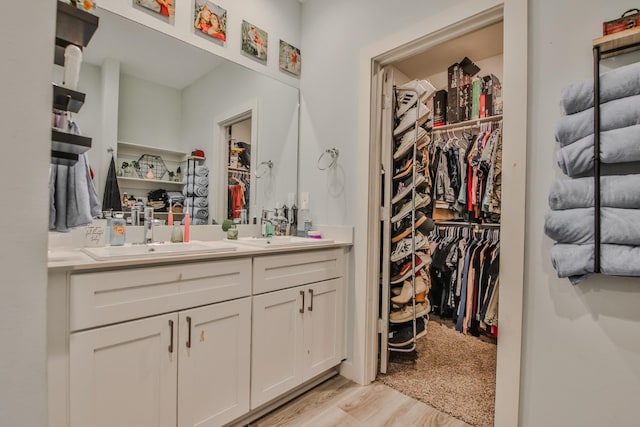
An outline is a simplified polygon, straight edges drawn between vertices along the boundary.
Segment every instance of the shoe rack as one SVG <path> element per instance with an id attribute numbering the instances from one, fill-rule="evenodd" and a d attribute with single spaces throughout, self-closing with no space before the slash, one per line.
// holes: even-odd
<path id="1" fill-rule="evenodd" d="M 418 192 L 416 187 L 424 183 L 424 177 L 420 178 L 419 171 L 420 166 L 418 144 L 420 137 L 421 123 L 426 118 L 421 108 L 420 94 L 415 89 L 394 87 L 387 96 L 392 112 L 392 125 L 383 126 L 383 131 L 391 135 L 391 140 L 382 151 L 382 163 L 384 190 L 382 197 L 382 205 L 381 303 L 381 372 L 386 372 L 390 352 L 413 352 L 416 348 L 417 339 L 425 334 L 428 314 L 428 302 L 421 303 L 416 297 L 420 298 L 420 291 L 426 291 L 424 279 L 419 276 L 427 264 L 426 260 L 416 255 L 421 238 L 417 231 L 416 222 L 421 215 L 418 210 L 429 203 L 428 196 L 424 197 Z M 400 105 L 400 100 L 406 95 L 414 95 L 416 108 L 411 108 L 399 117 L 396 113 Z M 411 126 L 401 132 L 394 132 L 403 120 L 405 124 L 414 115 Z M 403 304 L 399 312 L 391 311 L 395 300 Z M 400 294 L 394 297 L 392 290 L 394 285 L 400 285 Z M 400 245 L 404 245 L 406 251 L 401 258 L 397 252 Z M 404 141 L 403 154 L 398 156 L 399 149 Z M 407 150 L 407 142 L 411 142 L 411 147 Z M 397 255 L 392 259 L 395 250 Z M 398 273 L 401 280 L 398 284 Z M 393 179 L 399 175 L 403 177 Z"/>

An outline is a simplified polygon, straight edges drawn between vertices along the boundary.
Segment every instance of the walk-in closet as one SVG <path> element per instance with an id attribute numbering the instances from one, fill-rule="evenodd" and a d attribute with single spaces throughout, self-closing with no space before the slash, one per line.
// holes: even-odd
<path id="1" fill-rule="evenodd" d="M 510 142 L 502 139 L 503 23 L 495 21 L 483 27 L 443 42 L 386 66 L 382 80 L 380 167 L 381 180 L 380 279 L 380 322 L 379 381 L 472 425 L 492 426 L 494 417 L 496 358 L 499 333 L 498 300 L 500 285 L 500 216 L 502 200 L 502 146 Z"/>

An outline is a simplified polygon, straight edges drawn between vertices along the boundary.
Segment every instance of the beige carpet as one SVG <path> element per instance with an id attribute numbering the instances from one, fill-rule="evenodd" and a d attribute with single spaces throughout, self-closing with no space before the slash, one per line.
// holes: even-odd
<path id="1" fill-rule="evenodd" d="M 476 337 L 463 335 L 453 329 L 434 321 L 428 321 L 427 335 L 418 340 L 417 351 L 417 359 L 412 361 L 398 353 L 392 353 L 392 359 L 387 374 L 377 376 L 379 381 L 403 393 L 426 403 L 445 413 L 449 414 L 474 426 L 485 427 L 493 426 L 495 398 L 496 344 L 482 341 Z"/>

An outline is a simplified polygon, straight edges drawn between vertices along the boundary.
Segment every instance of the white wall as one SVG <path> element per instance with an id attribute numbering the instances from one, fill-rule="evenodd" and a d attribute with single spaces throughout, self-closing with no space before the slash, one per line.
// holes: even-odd
<path id="1" fill-rule="evenodd" d="M 419 0 L 406 0 L 397 4 L 382 0 L 310 0 L 304 3 L 302 14 L 302 46 L 303 64 L 301 78 L 300 172 L 299 191 L 310 191 L 310 208 L 314 223 L 352 225 L 356 223 L 355 193 L 357 170 L 357 157 L 363 154 L 356 151 L 357 130 L 358 60 L 360 50 L 373 42 L 418 22 L 430 15 L 463 2 L 462 0 L 436 0 L 427 2 Z M 317 159 L 324 150 L 335 146 L 340 152 L 337 167 L 326 171 L 318 170 Z"/>
<path id="2" fill-rule="evenodd" d="M 3 130 L 2 143 L 3 154 L 0 158 L 0 176 L 3 182 L 4 208 L 0 214 L 0 270 L 2 274 L 0 281 L 0 426 L 45 426 L 47 410 L 46 388 L 46 312 L 48 193 L 47 188 L 50 153 L 50 133 L 52 98 L 51 75 L 54 48 L 55 2 L 43 2 L 29 12 L 29 25 L 38 31 L 25 30 L 25 8 L 21 2 L 4 3 L 0 20 L 0 32 L 2 63 L 0 78 L 4 86 L 3 102 L 0 108 L 0 122 Z"/>
<path id="3" fill-rule="evenodd" d="M 521 425 L 526 426 L 625 426 L 638 425 L 638 399 L 640 389 L 640 280 L 596 276 L 575 287 L 566 280 L 557 279 L 550 262 L 551 240 L 543 235 L 543 214 L 548 209 L 547 198 L 550 181 L 563 177 L 555 163 L 554 126 L 560 115 L 559 102 L 562 87 L 572 82 L 592 77 L 592 61 L 591 40 L 601 35 L 601 21 L 613 19 L 638 3 L 631 0 L 602 1 L 598 0 L 575 0 L 567 1 L 540 0 L 529 2 L 530 47 L 529 52 L 529 117 L 527 198 L 525 304 L 521 409 Z"/>
<path id="4" fill-rule="evenodd" d="M 241 2 L 230 0 L 217 0 L 213 2 L 227 10 L 227 42 L 223 45 L 208 40 L 195 33 L 193 22 L 193 0 L 178 0 L 174 2 L 176 6 L 175 21 L 173 25 L 159 19 L 151 14 L 132 6 L 133 0 L 105 0 L 98 2 L 100 7 L 164 32 L 177 38 L 257 71 L 271 76 L 293 86 L 299 86 L 299 79 L 279 70 L 278 61 L 279 40 L 281 39 L 300 48 L 300 16 L 301 4 L 296 0 L 245 0 Z M 268 63 L 264 65 L 246 56 L 241 53 L 241 27 L 243 19 L 268 32 Z M 302 52 L 302 63 L 304 69 L 304 52 Z"/>

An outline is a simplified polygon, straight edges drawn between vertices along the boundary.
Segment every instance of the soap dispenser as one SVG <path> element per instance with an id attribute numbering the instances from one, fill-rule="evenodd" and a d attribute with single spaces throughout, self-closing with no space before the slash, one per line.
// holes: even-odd
<path id="1" fill-rule="evenodd" d="M 126 221 L 124 218 L 123 213 L 115 213 L 113 218 L 111 222 L 110 237 L 110 246 L 121 246 L 125 244 L 125 240 L 126 226 L 125 228 Z"/>

